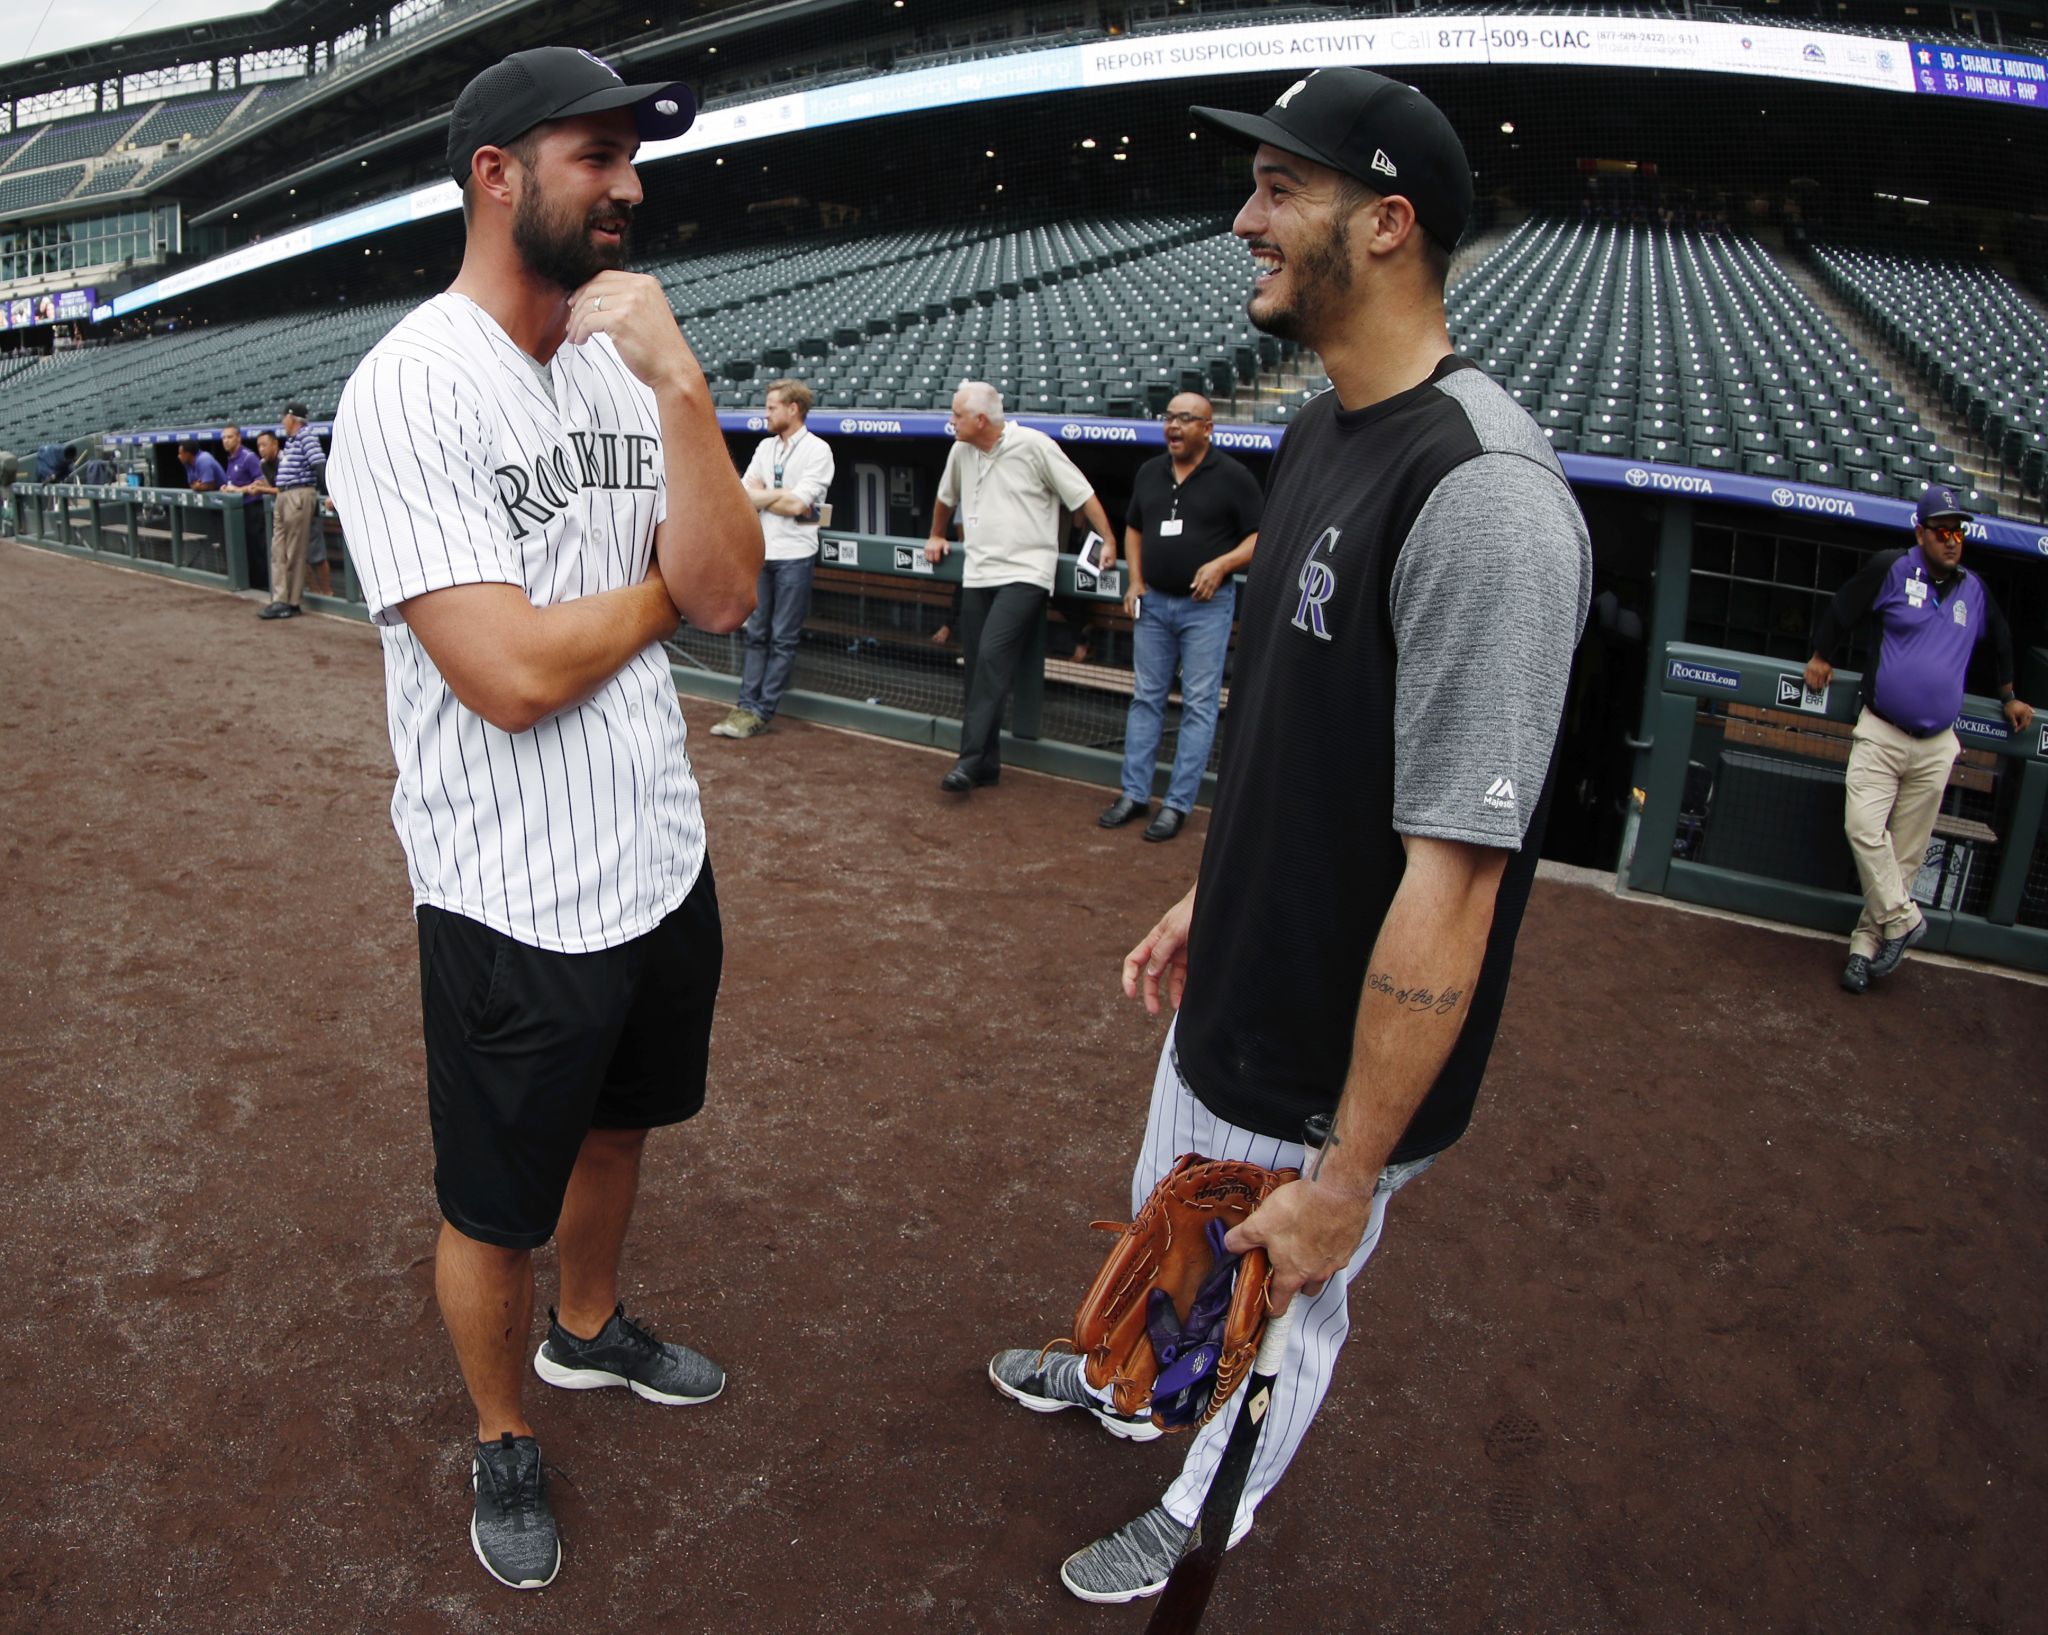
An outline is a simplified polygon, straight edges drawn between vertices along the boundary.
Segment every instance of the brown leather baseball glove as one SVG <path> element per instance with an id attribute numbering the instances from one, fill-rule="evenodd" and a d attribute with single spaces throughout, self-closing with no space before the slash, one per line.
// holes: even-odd
<path id="1" fill-rule="evenodd" d="M 1297 1172 L 1187 1155 L 1180 1157 L 1129 1225 L 1097 1221 L 1096 1227 L 1121 1233 L 1076 1313 L 1071 1345 L 1084 1357 L 1087 1382 L 1096 1389 L 1111 1388 L 1114 1409 L 1129 1416 L 1148 1415 L 1166 1431 L 1195 1429 L 1219 1412 L 1250 1370 L 1267 1317 L 1268 1262 L 1263 1249 L 1232 1257 L 1222 1248 L 1222 1237 L 1278 1187 L 1299 1177 Z"/>

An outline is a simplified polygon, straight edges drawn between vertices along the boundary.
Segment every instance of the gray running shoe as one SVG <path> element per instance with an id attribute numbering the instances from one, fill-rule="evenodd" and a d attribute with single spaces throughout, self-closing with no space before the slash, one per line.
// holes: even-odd
<path id="1" fill-rule="evenodd" d="M 767 730 L 767 723 L 753 712 L 735 708 L 710 729 L 712 735 L 735 739 L 745 739 L 759 734 Z"/>
<path id="2" fill-rule="evenodd" d="M 1010 1349 L 998 1353 L 989 1363 L 988 1376 L 998 1391 L 1036 1413 L 1054 1413 L 1073 1406 L 1088 1410 L 1113 1436 L 1134 1441 L 1150 1441 L 1164 1434 L 1148 1417 L 1132 1417 L 1121 1414 L 1089 1393 L 1083 1380 L 1084 1359 L 1070 1351 L 1045 1355 L 1030 1349 Z"/>
<path id="3" fill-rule="evenodd" d="M 1196 1530 L 1178 1523 L 1162 1505 L 1153 1507 L 1128 1525 L 1068 1557 L 1059 1574 L 1064 1585 L 1077 1597 L 1094 1603 L 1117 1604 L 1159 1594 Z M 1226 1548 L 1233 1548 L 1251 1531 L 1249 1522 L 1234 1532 Z"/>
<path id="4" fill-rule="evenodd" d="M 661 1340 L 626 1316 L 621 1304 L 595 1339 L 584 1341 L 565 1331 L 551 1307 L 549 1334 L 534 1358 L 535 1371 L 547 1383 L 566 1389 L 581 1390 L 626 1386 L 643 1399 L 666 1405 L 693 1405 L 710 1401 L 722 1392 L 726 1378 L 720 1367 L 685 1346 Z"/>
<path id="5" fill-rule="evenodd" d="M 1928 930 L 1928 921 L 1923 917 L 1907 932 L 1898 937 L 1882 939 L 1877 953 L 1870 961 L 1870 975 L 1873 979 L 1887 977 L 1896 969 L 1906 952 L 1924 939 Z"/>
<path id="6" fill-rule="evenodd" d="M 497 1444 L 478 1443 L 474 1452 L 472 1482 L 476 1501 L 470 1530 L 473 1548 L 480 1562 L 497 1582 L 521 1590 L 544 1588 L 558 1574 L 561 1558 L 559 1534 L 545 1495 L 545 1478 L 536 1439 L 504 1433 Z"/>

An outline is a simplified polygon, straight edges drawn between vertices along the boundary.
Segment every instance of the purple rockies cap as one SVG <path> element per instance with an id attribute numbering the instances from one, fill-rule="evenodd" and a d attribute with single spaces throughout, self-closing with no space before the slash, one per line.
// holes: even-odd
<path id="1" fill-rule="evenodd" d="M 1951 519 L 1967 521 L 1973 516 L 1961 503 L 1954 489 L 1946 485 L 1930 484 L 1923 491 L 1914 511 L 1914 522 L 1923 525 L 1936 520 Z"/>

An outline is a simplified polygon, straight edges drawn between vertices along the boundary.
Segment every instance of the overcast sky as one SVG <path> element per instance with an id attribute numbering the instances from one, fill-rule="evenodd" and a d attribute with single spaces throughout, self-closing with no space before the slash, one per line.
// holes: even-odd
<path id="1" fill-rule="evenodd" d="M 32 58 L 49 52 L 186 23 L 264 11 L 276 0 L 8 0 L 2 7 L 9 21 L 0 31 L 0 64 Z"/>

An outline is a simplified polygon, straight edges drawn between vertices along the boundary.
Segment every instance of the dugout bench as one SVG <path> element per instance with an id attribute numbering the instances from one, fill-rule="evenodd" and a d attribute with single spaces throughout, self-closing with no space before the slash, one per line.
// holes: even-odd
<path id="1" fill-rule="evenodd" d="M 1670 641 L 1663 648 L 1653 682 L 1657 697 L 1649 763 L 1634 844 L 1621 865 L 1628 888 L 1847 935 L 1862 909 L 1842 832 L 1849 733 L 1858 712 L 1859 673 L 1837 669 L 1823 697 L 1805 691 L 1802 665 L 1751 654 Z M 2048 972 L 2048 741 L 2048 708 L 2022 733 L 2012 733 L 1996 701 L 1970 694 L 1955 727 L 1962 746 L 1917 886 L 1930 927 L 1924 948 Z"/>

